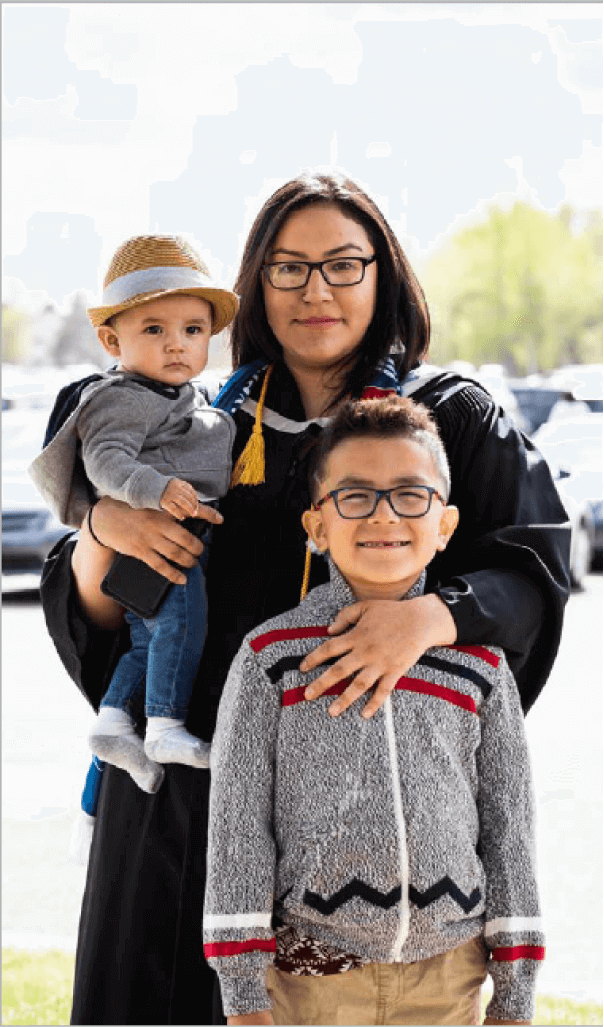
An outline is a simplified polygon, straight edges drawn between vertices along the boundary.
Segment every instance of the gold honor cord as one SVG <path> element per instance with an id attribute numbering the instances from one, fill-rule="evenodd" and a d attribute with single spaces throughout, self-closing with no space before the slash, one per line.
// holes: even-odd
<path id="1" fill-rule="evenodd" d="M 265 482 L 265 448 L 262 430 L 262 420 L 264 404 L 269 380 L 273 368 L 272 364 L 267 367 L 265 374 L 261 392 L 257 406 L 255 420 L 251 435 L 244 449 L 240 455 L 233 470 L 230 487 L 237 485 L 256 485 Z"/>

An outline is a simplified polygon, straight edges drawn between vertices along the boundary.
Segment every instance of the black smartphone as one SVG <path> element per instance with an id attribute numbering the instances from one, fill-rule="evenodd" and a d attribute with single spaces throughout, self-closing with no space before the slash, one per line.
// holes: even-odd
<path id="1" fill-rule="evenodd" d="M 156 616 L 169 590 L 173 587 L 172 583 L 141 560 L 119 553 L 101 584 L 101 591 L 141 618 L 149 619 Z M 199 518 L 187 518 L 180 524 L 205 543 L 209 537 L 210 522 Z"/>

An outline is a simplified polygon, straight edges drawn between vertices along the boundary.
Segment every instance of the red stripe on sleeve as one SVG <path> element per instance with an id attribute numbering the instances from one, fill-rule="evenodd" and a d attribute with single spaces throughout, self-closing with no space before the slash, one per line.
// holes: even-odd
<path id="1" fill-rule="evenodd" d="M 475 645 L 454 645 L 449 647 L 454 650 L 467 653 L 485 661 L 495 668 L 498 667 L 501 658 L 484 647 Z"/>
<path id="2" fill-rule="evenodd" d="M 500 947 L 492 949 L 491 956 L 494 961 L 500 962 L 507 961 L 513 961 L 524 958 L 542 961 L 545 957 L 545 948 L 540 946 L 530 945 L 519 945 L 511 947 Z"/>
<path id="3" fill-rule="evenodd" d="M 259 636 L 251 641 L 250 645 L 253 651 L 257 653 L 267 646 L 276 642 L 294 639 L 298 639 L 328 636 L 328 626 L 311 626 L 307 627 L 284 629 L 276 629 Z"/>
<path id="4" fill-rule="evenodd" d="M 304 701 L 304 694 L 308 684 L 291 689 L 285 691 L 282 696 L 282 707 L 292 706 Z M 342 694 L 350 682 L 350 678 L 341 681 L 332 686 L 319 696 L 317 698 L 332 696 Z"/>
<path id="5" fill-rule="evenodd" d="M 204 945 L 204 953 L 206 958 L 222 956 L 233 956 L 252 951 L 276 952 L 276 942 L 274 937 L 270 939 L 251 939 L 241 942 L 208 943 Z"/>
<path id="6" fill-rule="evenodd" d="M 477 714 L 477 709 L 474 701 L 471 696 L 425 680 L 402 677 L 397 681 L 395 689 L 411 691 L 422 694 L 427 694 L 446 701 L 465 709 L 472 713 Z M 307 685 L 287 690 L 283 693 L 281 703 L 283 707 L 292 706 L 304 701 L 304 695 Z M 344 679 L 328 689 L 318 698 L 340 695 L 345 691 L 351 679 Z"/>
<path id="7" fill-rule="evenodd" d="M 282 707 L 292 706 L 304 701 L 304 694 L 307 686 L 306 685 L 287 690 L 283 694 L 281 703 Z"/>
<path id="8" fill-rule="evenodd" d="M 452 689 L 425 680 L 406 677 L 402 677 L 397 682 L 395 686 L 395 690 L 407 690 L 422 694 L 427 694 L 441 699 L 463 708 L 477 715 L 476 705 L 472 697 L 464 693 L 460 693 Z"/>

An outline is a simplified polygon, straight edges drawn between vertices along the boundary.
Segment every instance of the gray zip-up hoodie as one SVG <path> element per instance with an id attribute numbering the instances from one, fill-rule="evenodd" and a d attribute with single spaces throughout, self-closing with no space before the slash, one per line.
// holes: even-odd
<path id="1" fill-rule="evenodd" d="M 64 524 L 79 527 L 95 496 L 91 491 L 91 482 L 98 495 L 108 495 L 133 507 L 160 509 L 160 499 L 169 481 L 177 476 L 195 486 L 202 501 L 222 497 L 228 489 L 231 471 L 231 453 L 236 429 L 229 414 L 206 405 L 198 389 L 190 383 L 179 386 L 164 385 L 129 372 L 111 370 L 84 390 L 79 405 L 27 470 L 46 502 Z M 75 454 L 80 444 L 85 476 Z"/>
<path id="2" fill-rule="evenodd" d="M 321 642 L 338 610 L 355 601 L 349 586 L 332 564 L 330 582 L 311 591 L 299 607 L 263 624 L 246 637 L 227 678 L 212 746 L 209 854 L 203 930 L 205 956 L 219 975 L 226 1015 L 237 1015 L 271 1007 L 264 980 L 275 951 L 272 914 L 310 937 L 377 962 L 414 962 L 445 952 L 480 934 L 485 936 L 495 991 L 487 1013 L 502 1020 L 532 1018 L 536 971 L 544 954 L 533 851 L 533 801 L 528 754 L 517 688 L 501 650 L 478 646 L 431 648 L 408 672 L 373 719 L 362 719 L 357 703 L 335 719 L 326 713 L 332 695 L 343 692 L 345 681 L 318 700 L 304 701 L 304 687 L 321 672 L 299 673 L 300 660 Z M 422 594 L 424 575 L 405 598 Z"/>

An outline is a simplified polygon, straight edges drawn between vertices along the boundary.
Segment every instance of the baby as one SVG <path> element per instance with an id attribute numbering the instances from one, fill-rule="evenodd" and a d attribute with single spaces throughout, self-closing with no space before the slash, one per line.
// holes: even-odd
<path id="1" fill-rule="evenodd" d="M 206 366 L 210 337 L 230 323 L 239 305 L 235 294 L 214 284 L 198 254 L 180 237 L 152 235 L 130 238 L 115 253 L 104 282 L 103 305 L 87 311 L 103 347 L 119 364 L 84 389 L 78 406 L 29 469 L 41 493 L 63 523 L 79 526 L 85 515 L 91 536 L 103 546 L 94 529 L 92 517 L 96 497 L 110 496 L 137 508 L 162 509 L 179 520 L 204 514 L 200 503 L 210 503 L 226 493 L 230 479 L 234 423 L 228 414 L 206 405 L 192 382 Z M 126 611 L 132 645 L 119 661 L 89 739 L 93 752 L 102 760 L 127 770 L 142 789 L 153 794 L 160 787 L 164 774 L 161 764 L 174 762 L 200 768 L 208 767 L 209 745 L 190 734 L 184 724 L 206 633 L 206 600 L 202 558 L 187 574 L 187 584 L 172 585 L 156 616 L 148 618 Z M 147 723 L 144 743 L 135 730 L 132 702 L 144 686 Z"/>

